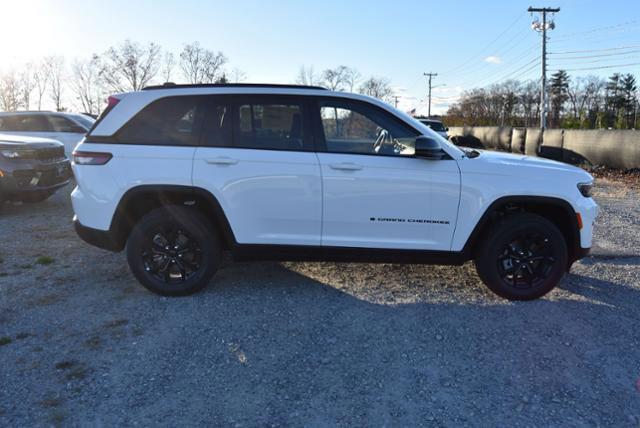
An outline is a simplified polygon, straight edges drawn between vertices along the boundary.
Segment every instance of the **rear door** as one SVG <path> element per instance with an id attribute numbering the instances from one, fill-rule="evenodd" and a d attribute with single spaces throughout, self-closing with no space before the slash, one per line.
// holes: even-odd
<path id="1" fill-rule="evenodd" d="M 377 106 L 360 101 L 337 98 L 320 98 L 314 115 L 319 142 L 323 152 L 318 153 L 322 173 L 323 189 L 323 222 L 322 245 L 327 246 L 432 250 L 449 251 L 457 218 L 460 187 L 460 174 L 456 161 L 452 159 L 436 161 L 414 157 L 414 144 L 419 132 Z"/>
<path id="2" fill-rule="evenodd" d="M 304 97 L 272 96 L 257 95 L 253 96 L 211 96 L 201 146 L 196 150 L 193 169 L 193 185 L 209 190 L 217 199 L 225 212 L 238 244 L 320 245 L 321 235 L 321 185 L 319 164 L 313 146 L 308 104 Z"/>

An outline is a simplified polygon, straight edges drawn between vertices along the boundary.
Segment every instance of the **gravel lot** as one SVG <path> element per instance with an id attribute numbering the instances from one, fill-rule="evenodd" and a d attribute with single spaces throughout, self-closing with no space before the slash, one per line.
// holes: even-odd
<path id="1" fill-rule="evenodd" d="M 0 426 L 63 425 L 252 425 L 535 426 L 639 426 L 640 418 L 640 192 L 635 188 L 604 179 L 596 196 L 603 209 L 597 228 L 595 255 L 576 264 L 559 288 L 543 299 L 527 303 L 512 303 L 496 298 L 480 283 L 471 264 L 455 267 L 314 263 L 280 263 L 226 264 L 205 291 L 192 297 L 171 299 L 154 296 L 138 285 L 128 270 L 124 255 L 102 251 L 82 243 L 72 231 L 68 189 L 41 205 L 7 205 L 0 213 Z"/>

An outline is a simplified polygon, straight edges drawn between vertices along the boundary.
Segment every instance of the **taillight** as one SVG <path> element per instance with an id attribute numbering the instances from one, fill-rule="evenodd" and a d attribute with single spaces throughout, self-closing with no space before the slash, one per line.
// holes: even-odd
<path id="1" fill-rule="evenodd" d="M 113 96 L 109 96 L 107 100 L 107 110 L 116 106 L 120 101 L 121 100 Z"/>
<path id="2" fill-rule="evenodd" d="M 74 164 L 81 165 L 103 165 L 107 163 L 112 157 L 112 153 L 98 152 L 93 152 L 77 151 L 72 154 Z"/>

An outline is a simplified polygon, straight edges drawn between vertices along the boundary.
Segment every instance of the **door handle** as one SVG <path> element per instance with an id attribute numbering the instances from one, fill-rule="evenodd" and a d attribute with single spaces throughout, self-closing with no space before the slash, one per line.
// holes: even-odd
<path id="1" fill-rule="evenodd" d="M 343 163 L 329 164 L 330 168 L 337 170 L 343 170 L 352 171 L 361 170 L 363 167 L 359 165 L 352 163 L 348 163 L 347 162 Z"/>
<path id="2" fill-rule="evenodd" d="M 206 163 L 210 164 L 227 165 L 233 165 L 238 163 L 238 160 L 227 157 L 216 157 L 218 158 L 213 158 L 205 159 Z"/>

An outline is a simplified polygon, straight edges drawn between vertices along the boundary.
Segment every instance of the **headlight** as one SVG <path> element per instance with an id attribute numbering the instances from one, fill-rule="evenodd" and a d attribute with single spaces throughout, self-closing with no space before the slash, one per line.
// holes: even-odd
<path id="1" fill-rule="evenodd" d="M 584 197 L 588 198 L 592 197 L 593 182 L 589 183 L 579 183 L 577 186 L 580 192 Z"/>
<path id="2" fill-rule="evenodd" d="M 3 157 L 8 158 L 23 158 L 32 156 L 35 152 L 32 150 L 2 150 L 0 153 Z"/>
<path id="3" fill-rule="evenodd" d="M 17 158 L 21 156 L 21 154 L 19 151 L 9 150 L 2 150 L 4 151 L 0 151 L 3 157 L 10 158 Z"/>

